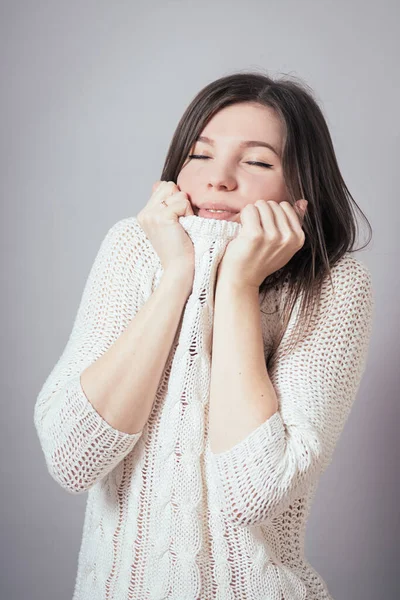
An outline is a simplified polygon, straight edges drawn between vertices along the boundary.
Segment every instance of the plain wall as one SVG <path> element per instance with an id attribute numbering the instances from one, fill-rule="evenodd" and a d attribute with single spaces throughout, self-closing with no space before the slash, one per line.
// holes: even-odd
<path id="1" fill-rule="evenodd" d="M 36 2 L 3 0 L 0 7 L 1 91 L 1 183 L 2 333 L 1 506 L 1 551 L 0 596 L 2 600 L 68 600 L 72 598 L 87 495 L 73 496 L 62 490 L 49 476 L 32 420 L 36 395 L 66 344 L 91 265 L 106 231 L 119 219 L 137 214 L 149 199 L 153 182 L 159 179 L 170 140 L 184 110 L 195 94 L 210 81 L 238 70 L 254 69 L 299 77 L 314 90 L 329 125 L 342 174 L 352 194 L 373 227 L 373 239 L 366 249 L 354 254 L 371 269 L 375 288 L 376 316 L 366 371 L 354 406 L 335 452 L 333 462 L 321 479 L 308 524 L 306 551 L 309 561 L 323 577 L 336 600 L 395 599 L 398 579 L 399 377 L 399 147 L 399 12 L 397 2 L 329 1 L 160 1 L 143 3 L 123 1 Z M 358 245 L 367 239 L 366 229 Z"/>

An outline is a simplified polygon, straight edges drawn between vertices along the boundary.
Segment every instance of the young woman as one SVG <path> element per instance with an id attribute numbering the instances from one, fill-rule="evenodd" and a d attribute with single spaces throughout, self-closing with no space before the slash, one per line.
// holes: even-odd
<path id="1" fill-rule="evenodd" d="M 171 142 L 160 181 L 153 185 L 152 197 L 136 217 L 121 219 L 107 231 L 89 275 L 69 341 L 37 397 L 34 419 L 50 474 L 70 493 L 89 492 L 74 596 L 74 600 L 170 599 L 181 600 L 304 600 L 332 598 L 322 577 L 311 567 L 304 553 L 306 524 L 316 487 L 331 458 L 354 401 L 364 371 L 372 327 L 373 299 L 370 271 L 353 256 L 355 235 L 354 202 L 341 176 L 326 122 L 310 90 L 298 81 L 242 72 L 215 80 L 198 93 L 184 113 Z"/>

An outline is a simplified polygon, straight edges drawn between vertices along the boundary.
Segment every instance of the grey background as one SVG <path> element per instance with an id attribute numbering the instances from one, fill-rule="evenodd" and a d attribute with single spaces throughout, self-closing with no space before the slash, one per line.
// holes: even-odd
<path id="1" fill-rule="evenodd" d="M 165 154 L 179 118 L 195 94 L 211 80 L 240 69 L 259 68 L 272 74 L 289 73 L 303 79 L 315 90 L 331 131 L 341 170 L 349 189 L 373 225 L 374 239 L 367 249 L 356 254 L 372 271 L 376 297 L 376 317 L 366 372 L 354 407 L 337 447 L 333 463 L 322 478 L 308 524 L 306 551 L 311 563 L 325 579 L 335 600 L 389 600 L 398 597 L 399 463 L 399 281 L 399 69 L 398 12 L 396 2 L 295 1 L 111 2 L 23 2 L 2 0 L 0 7 L 1 81 L 1 147 L 2 347 L 1 492 L 1 553 L 0 596 L 2 600 L 67 600 L 72 598 L 87 495 L 69 496 L 48 475 L 33 424 L 33 409 L 37 393 L 61 353 L 68 338 L 90 267 L 105 233 L 117 220 L 137 213 L 150 197 L 152 183 L 159 179 Z"/>

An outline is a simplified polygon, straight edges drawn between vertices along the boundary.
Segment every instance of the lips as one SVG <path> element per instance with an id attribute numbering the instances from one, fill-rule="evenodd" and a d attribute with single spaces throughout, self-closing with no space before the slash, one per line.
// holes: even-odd
<path id="1" fill-rule="evenodd" d="M 223 210 L 224 212 L 228 212 L 233 213 L 237 212 L 227 205 L 223 204 L 219 204 L 215 203 L 216 204 L 209 204 L 198 207 L 200 211 L 201 210 L 209 210 L 207 209 L 216 210 Z"/>
<path id="2" fill-rule="evenodd" d="M 230 211 L 216 212 L 212 212 L 206 209 L 199 209 L 197 213 L 195 211 L 195 213 L 198 217 L 209 218 L 220 220 L 233 220 L 237 219 L 237 214 Z"/>
<path id="3" fill-rule="evenodd" d="M 231 207 L 225 204 L 219 203 L 209 203 L 204 205 L 195 207 L 198 211 L 202 211 L 211 209 L 212 210 L 220 210 L 225 212 L 226 213 L 236 214 L 238 211 L 235 210 Z"/>

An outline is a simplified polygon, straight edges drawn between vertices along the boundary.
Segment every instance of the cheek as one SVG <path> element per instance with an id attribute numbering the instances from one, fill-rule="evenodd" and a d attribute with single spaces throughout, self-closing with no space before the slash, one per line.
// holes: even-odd
<path id="1" fill-rule="evenodd" d="M 186 182 L 187 184 L 188 178 L 187 174 L 185 171 L 181 171 L 178 176 L 177 180 L 177 184 L 180 185 L 185 185 Z"/>
<path id="2" fill-rule="evenodd" d="M 271 199 L 281 200 L 286 194 L 286 187 L 282 178 L 280 177 L 274 177 L 269 180 L 263 184 L 259 190 L 261 197 L 265 197 L 262 195 L 271 195 L 272 197 Z"/>
<path id="3" fill-rule="evenodd" d="M 182 191 L 189 192 L 195 187 L 195 183 L 193 175 L 191 175 L 187 169 L 185 169 L 180 172 L 177 179 L 177 184 L 181 190 Z"/>

